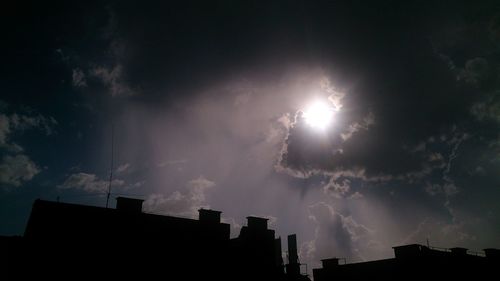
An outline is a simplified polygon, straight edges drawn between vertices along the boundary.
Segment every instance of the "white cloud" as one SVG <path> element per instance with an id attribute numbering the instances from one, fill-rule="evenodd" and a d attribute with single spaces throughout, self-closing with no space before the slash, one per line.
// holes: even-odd
<path id="1" fill-rule="evenodd" d="M 214 182 L 207 179 L 201 176 L 199 178 L 191 180 L 186 184 L 186 189 L 184 192 L 180 191 L 175 191 L 169 195 L 159 194 L 151 194 L 146 200 L 143 205 L 146 212 L 150 212 L 171 215 L 181 216 L 193 218 L 197 217 L 198 210 L 201 208 L 210 208 L 207 203 L 205 194 L 207 190 L 215 186 Z"/>
<path id="2" fill-rule="evenodd" d="M 105 193 L 108 189 L 109 181 L 101 179 L 94 174 L 90 174 L 81 172 L 79 173 L 72 174 L 64 181 L 65 182 L 57 187 L 64 189 L 78 189 L 83 190 L 87 192 L 100 192 Z M 112 180 L 112 187 L 124 186 L 125 182 L 119 179 Z"/>
<path id="3" fill-rule="evenodd" d="M 36 164 L 27 156 L 23 154 L 21 154 L 14 156 L 5 155 L 0 163 L 0 183 L 1 183 L 13 186 L 20 186 L 22 183 L 30 180 L 41 171 Z"/>
<path id="4" fill-rule="evenodd" d="M 328 94 L 329 94 L 328 99 L 331 103 L 335 111 L 339 111 L 343 106 L 342 101 L 343 100 L 345 96 L 345 92 L 339 91 L 334 88 L 331 84 L 330 79 L 327 78 L 329 77 L 324 76 L 319 80 L 320 88 Z"/>

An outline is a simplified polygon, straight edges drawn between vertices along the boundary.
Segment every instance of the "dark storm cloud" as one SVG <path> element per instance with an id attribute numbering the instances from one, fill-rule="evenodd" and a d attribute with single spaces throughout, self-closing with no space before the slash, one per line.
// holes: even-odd
<path id="1" fill-rule="evenodd" d="M 372 48 L 354 47 L 348 51 L 333 52 L 329 56 L 333 62 L 344 61 L 338 68 L 358 63 L 360 79 L 346 70 L 341 80 L 337 77 L 342 70 L 330 71 L 329 79 L 335 86 L 337 81 L 356 80 L 351 85 L 341 88 L 345 95 L 341 101 L 343 107 L 336 114 L 331 131 L 319 135 L 307 124 L 300 111 L 295 113 L 295 119 L 289 128 L 277 170 L 299 177 L 311 177 L 322 175 L 328 179 L 323 184 L 324 192 L 336 199 L 353 197 L 360 183 L 350 183 L 355 179 L 361 180 L 363 186 L 379 186 L 381 196 L 395 196 L 386 192 L 384 186 L 396 185 L 401 188 L 423 189 L 439 203 L 433 207 L 424 207 L 426 199 L 412 199 L 419 203 L 412 219 L 420 220 L 419 227 L 401 243 L 424 241 L 426 236 L 441 244 L 470 244 L 488 237 L 483 228 L 497 224 L 498 218 L 490 215 L 499 211 L 490 196 L 498 196 L 497 185 L 500 179 L 496 173 L 483 173 L 484 166 L 498 170 L 498 143 L 500 127 L 498 120 L 498 89 L 500 81 L 498 73 L 498 38 L 492 35 L 490 26 L 497 26 L 498 10 L 488 11 L 479 5 L 469 10 L 441 10 L 440 19 L 423 17 L 418 11 L 407 19 L 398 19 L 406 28 L 405 32 L 395 32 L 386 40 L 374 42 L 372 38 L 349 38 L 350 45 L 358 39 Z M 375 34 L 382 36 L 398 29 L 381 25 L 378 20 L 373 26 Z M 337 233 L 334 237 L 343 237 L 345 226 L 333 221 L 322 224 L 324 230 L 329 224 Z M 354 257 L 347 249 L 329 250 Z M 430 19 L 435 25 L 427 29 L 423 19 Z M 438 232 L 431 236 L 431 228 Z M 452 35 L 446 34 L 453 27 Z M 410 190 L 398 191 L 409 194 Z M 469 203 L 466 198 L 475 198 Z M 340 245 L 349 245 L 349 240 Z M 488 233 L 499 231 L 488 229 Z M 431 214 L 423 215 L 431 209 Z M 365 245 L 365 253 L 369 252 Z"/>
<path id="2" fill-rule="evenodd" d="M 68 195 L 75 191 L 101 195 L 108 183 L 111 122 L 115 126 L 115 192 L 143 196 L 146 211 L 195 217 L 197 208 L 209 206 L 224 211 L 225 219 L 237 226 L 250 214 L 274 216 L 279 234 L 298 233 L 302 244 L 302 261 L 311 262 L 336 255 L 358 260 L 391 256 L 390 247 L 402 243 L 423 242 L 427 236 L 445 246 L 495 247 L 500 233 L 498 195 L 500 155 L 498 45 L 500 25 L 496 2 L 454 3 L 331 1 L 321 3 L 292 1 L 267 3 L 224 1 L 201 3 L 186 1 L 180 3 L 115 1 L 76 4 L 61 2 L 57 5 L 35 4 L 15 9 L 15 17 L 6 21 L 20 23 L 6 34 L 7 62 L 10 68 L 0 86 L 9 103 L 34 105 L 41 113 L 26 114 L 19 111 L 0 114 L 0 145 L 12 147 L 2 159 L 2 181 L 21 185 L 34 182 L 43 174 L 52 173 L 51 184 L 59 195 Z M 315 98 L 327 99 L 336 110 L 332 126 L 322 134 L 304 123 L 303 109 Z M 36 127 L 44 135 L 55 127 L 48 115 L 58 120 L 59 139 L 49 143 L 22 141 L 21 133 Z M 93 204 L 103 203 L 97 195 Z"/>
<path id="3" fill-rule="evenodd" d="M 99 34 L 92 39 L 99 49 L 89 46 L 92 51 L 79 49 L 70 66 L 74 85 L 85 83 L 87 93 L 100 89 L 110 96 L 130 99 L 130 107 L 123 112 L 123 125 L 141 121 L 145 133 L 140 135 L 132 125 L 126 139 L 130 154 L 158 163 L 169 163 L 178 159 L 189 159 L 181 166 L 168 169 L 169 176 L 175 178 L 182 174 L 185 182 L 201 173 L 216 175 L 215 182 L 224 180 L 241 192 L 245 189 L 243 182 L 258 182 L 267 174 L 254 171 L 251 164 L 244 168 L 241 151 L 249 151 L 244 157 L 259 159 L 265 154 L 278 165 L 278 171 L 286 171 L 293 176 L 308 177 L 319 174 L 327 177 L 322 190 L 336 198 L 363 197 L 364 190 L 353 188 L 357 179 L 366 185 L 399 183 L 421 189 L 430 196 L 439 197 L 446 212 L 454 212 L 449 201 L 470 188 L 455 176 L 454 166 L 465 160 L 462 149 L 474 138 L 482 138 L 494 148 L 499 136 L 491 131 L 499 126 L 493 122 L 485 125 L 482 120 L 495 120 L 494 90 L 497 76 L 493 49 L 489 48 L 495 30 L 490 20 L 474 23 L 474 10 L 465 5 L 450 6 L 444 5 L 343 3 L 314 4 L 290 3 L 286 5 L 270 4 L 264 9 L 258 4 L 233 4 L 225 3 L 205 5 L 179 4 L 174 7 L 160 2 L 143 5 L 116 1 L 103 10 L 107 16 L 99 22 Z M 333 128 L 324 135 L 316 134 L 304 121 L 300 111 L 311 96 L 312 91 L 323 97 L 332 97 L 341 106 L 336 114 Z M 168 207 L 173 202 L 190 202 L 190 191 L 157 189 L 154 202 Z M 343 234 L 344 225 L 323 221 L 323 228 L 332 228 Z M 275 150 L 284 130 L 286 134 L 280 157 Z M 159 148 L 147 152 L 146 147 L 158 147 L 157 140 L 168 140 Z M 167 176 L 154 173 L 159 185 Z M 140 102 L 145 112 L 134 102 Z M 150 110 L 157 106 L 159 113 Z M 342 250 L 347 256 L 354 253 Z"/>
<path id="4" fill-rule="evenodd" d="M 434 166 L 428 158 L 435 153 L 450 154 L 454 144 L 454 140 L 464 134 L 477 134 L 494 139 L 498 137 L 485 131 L 484 124 L 477 124 L 470 113 L 472 109 L 476 116 L 494 116 L 496 92 L 488 93 L 498 85 L 496 68 L 490 66 L 487 60 L 481 57 L 465 58 L 464 65 L 452 69 L 442 61 L 441 50 L 436 50 L 442 38 L 438 36 L 447 31 L 448 19 L 445 12 L 440 24 L 426 30 L 424 20 L 428 19 L 417 11 L 407 19 L 389 16 L 387 21 L 396 20 L 408 29 L 404 32 L 398 32 L 398 27 L 384 26 L 387 22 L 375 20 L 372 28 L 376 35 L 389 40 L 379 41 L 369 36 L 362 39 L 353 36 L 348 44 L 364 43 L 367 48 L 354 46 L 350 51 L 341 50 L 330 54 L 332 61 L 349 61 L 338 64 L 339 68 L 357 63 L 364 77 L 345 90 L 342 109 L 337 116 L 339 123 L 329 135 L 318 138 L 310 138 L 310 130 L 299 113 L 286 140 L 286 147 L 282 159 L 282 165 L 302 173 L 319 171 L 332 172 L 339 170 L 357 170 L 369 178 L 382 177 L 403 178 L 430 172 L 441 165 Z M 476 37 L 488 41 L 487 19 L 482 22 L 461 23 L 464 29 L 478 25 L 484 28 L 481 34 L 470 39 L 466 34 L 456 34 L 463 40 L 472 40 Z M 475 50 L 474 56 L 497 53 L 494 49 L 487 48 L 496 41 L 490 40 L 483 49 Z M 448 51 L 461 47 L 448 43 Z M 336 73 L 332 72 L 331 80 L 336 82 Z M 485 109 L 483 114 L 478 113 L 480 108 Z M 354 80 L 352 76 L 343 79 Z M 367 59 L 367 54 L 373 58 Z M 370 17 L 366 21 L 375 19 Z M 390 38 L 383 37 L 390 34 Z"/>

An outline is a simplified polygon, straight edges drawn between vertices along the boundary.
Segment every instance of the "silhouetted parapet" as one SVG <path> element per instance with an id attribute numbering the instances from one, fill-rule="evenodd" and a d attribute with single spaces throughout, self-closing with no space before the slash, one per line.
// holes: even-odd
<path id="1" fill-rule="evenodd" d="M 313 269 L 314 279 L 316 281 L 331 280 L 364 280 L 371 279 L 398 280 L 425 280 L 429 279 L 433 280 L 444 279 L 442 280 L 466 279 L 477 280 L 486 278 L 491 279 L 491 276 L 497 276 L 497 268 L 499 264 L 500 250 L 496 249 L 485 249 L 486 257 L 476 254 L 469 254 L 466 248 L 457 247 L 448 249 L 432 247 L 416 244 L 393 247 L 396 258 L 346 264 L 338 264 L 339 259 L 335 258 L 322 260 L 322 268 L 317 268 Z"/>
<path id="2" fill-rule="evenodd" d="M 276 239 L 274 230 L 268 228 L 266 218 L 248 217 L 248 226 L 243 226 L 237 238 L 230 239 L 230 225 L 221 222 L 221 211 L 199 209 L 199 220 L 141 212 L 143 200 L 123 197 L 118 197 L 116 209 L 38 200 L 34 202 L 22 242 L 27 250 L 20 255 L 25 258 L 22 263 L 17 262 L 16 268 L 22 268 L 28 278 L 32 272 L 38 279 L 56 276 L 71 276 L 76 272 L 81 272 L 83 279 L 111 278 L 120 279 L 138 276 L 142 279 L 151 279 L 166 273 L 171 280 L 200 280 L 269 280 L 286 281 L 309 280 L 303 275 L 287 275 L 284 271 L 280 238 Z M 88 267 L 88 257 L 92 257 L 92 263 L 104 266 Z"/>
<path id="3" fill-rule="evenodd" d="M 330 269 L 335 268 L 339 266 L 339 258 L 331 258 L 327 259 L 323 259 L 321 260 L 322 264 L 322 267 L 326 269 Z"/>
<path id="4" fill-rule="evenodd" d="M 401 259 L 414 258 L 422 256 L 428 248 L 422 245 L 416 244 L 408 244 L 410 245 L 397 246 L 393 247 L 394 252 L 396 260 L 397 259 Z"/>
<path id="5" fill-rule="evenodd" d="M 458 256 L 462 256 L 467 255 L 468 248 L 467 250 L 467 248 L 457 247 L 453 247 L 455 248 L 450 248 L 451 253 L 454 255 Z"/>
<path id="6" fill-rule="evenodd" d="M 144 200 L 132 198 L 122 197 L 117 197 L 116 200 L 117 201 L 116 205 L 116 209 L 120 211 L 128 212 L 133 213 L 142 213 L 142 205 Z"/>
<path id="7" fill-rule="evenodd" d="M 221 213 L 223 212 L 212 210 L 204 209 L 200 209 L 199 211 L 198 209 L 199 215 L 199 221 L 201 222 L 208 223 L 212 223 L 216 224 L 221 222 Z"/>
<path id="8" fill-rule="evenodd" d="M 490 248 L 488 248 L 483 250 L 485 254 L 487 259 L 496 261 L 500 261 L 500 249 Z"/>

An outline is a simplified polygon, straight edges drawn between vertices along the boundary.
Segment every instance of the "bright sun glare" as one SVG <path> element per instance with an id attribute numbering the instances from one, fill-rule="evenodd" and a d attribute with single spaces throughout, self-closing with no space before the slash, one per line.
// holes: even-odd
<path id="1" fill-rule="evenodd" d="M 307 124 L 314 128 L 320 129 L 324 129 L 331 123 L 334 113 L 333 108 L 329 107 L 325 102 L 317 101 L 313 103 L 308 107 L 307 107 L 303 113 L 303 115 Z"/>

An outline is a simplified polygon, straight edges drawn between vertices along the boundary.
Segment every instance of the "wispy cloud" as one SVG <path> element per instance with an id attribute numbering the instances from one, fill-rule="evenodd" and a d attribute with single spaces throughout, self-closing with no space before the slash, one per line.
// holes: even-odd
<path id="1" fill-rule="evenodd" d="M 100 178 L 96 175 L 87 173 L 79 172 L 81 173 L 70 174 L 62 184 L 57 187 L 63 189 L 71 189 L 82 190 L 87 192 L 104 193 L 108 190 L 109 181 Z M 125 185 L 125 181 L 118 179 L 113 179 L 111 185 L 113 187 L 121 187 Z"/>
<path id="2" fill-rule="evenodd" d="M 188 181 L 184 190 L 176 191 L 168 195 L 158 193 L 152 194 L 148 197 L 144 203 L 144 211 L 149 212 L 171 215 L 177 215 L 187 217 L 196 218 L 199 208 L 210 208 L 206 200 L 206 192 L 217 184 L 214 182 L 209 180 L 202 176 L 201 177 Z"/>
<path id="3" fill-rule="evenodd" d="M 73 86 L 78 87 L 86 87 L 87 85 L 86 77 L 83 71 L 79 68 L 74 68 L 72 71 L 72 82 Z"/>
<path id="4" fill-rule="evenodd" d="M 5 154 L 0 163 L 0 182 L 9 186 L 21 186 L 23 183 L 31 180 L 42 171 L 39 167 L 25 152 L 24 148 L 12 140 L 14 133 L 21 133 L 27 130 L 32 129 L 40 130 L 47 135 L 53 135 L 53 129 L 58 123 L 54 118 L 31 112 L 30 114 L 12 113 L 10 114 L 0 113 L 0 150 L 4 150 Z"/>

